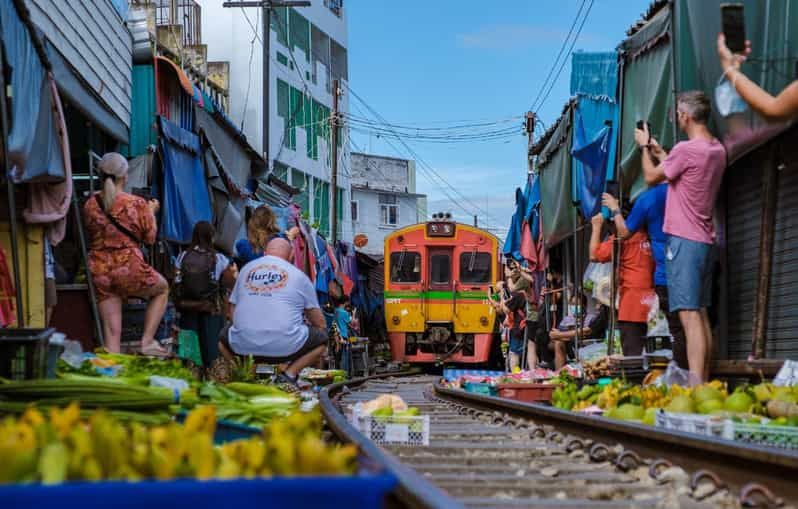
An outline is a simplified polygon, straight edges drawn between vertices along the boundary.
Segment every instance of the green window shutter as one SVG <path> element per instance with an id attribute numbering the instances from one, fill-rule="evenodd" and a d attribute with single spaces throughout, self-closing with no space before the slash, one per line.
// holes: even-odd
<path id="1" fill-rule="evenodd" d="M 271 25 L 271 29 L 276 32 L 277 41 L 287 47 L 288 45 L 288 15 L 286 7 L 277 7 L 272 8 Z M 279 53 L 278 55 L 278 61 L 279 59 Z"/>
<path id="2" fill-rule="evenodd" d="M 330 185 L 326 182 L 322 182 L 322 214 L 320 220 L 321 230 L 329 239 L 330 231 Z"/>
<path id="3" fill-rule="evenodd" d="M 282 53 L 278 51 L 277 54 L 277 61 L 283 65 L 288 66 L 288 57 Z"/>
<path id="4" fill-rule="evenodd" d="M 289 12 L 289 20 L 290 42 L 292 48 L 298 48 L 304 51 L 307 61 L 310 61 L 310 24 L 307 19 L 302 16 L 299 12 L 292 8 Z"/>
<path id="5" fill-rule="evenodd" d="M 304 173 L 295 169 L 291 169 L 292 180 L 291 185 L 296 188 L 300 189 L 300 193 L 294 197 L 294 203 L 300 207 L 303 213 L 310 214 L 310 202 L 309 198 L 310 182 L 311 179 L 307 177 Z"/>

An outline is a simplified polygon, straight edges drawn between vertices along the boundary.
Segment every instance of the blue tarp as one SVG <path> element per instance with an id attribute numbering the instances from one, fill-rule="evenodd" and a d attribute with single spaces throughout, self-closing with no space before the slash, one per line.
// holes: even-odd
<path id="1" fill-rule="evenodd" d="M 616 137 L 612 135 L 618 124 L 617 88 L 618 84 L 617 57 L 616 52 L 585 53 L 577 52 L 572 55 L 571 95 L 577 97 L 574 113 L 574 124 L 572 144 L 572 168 L 573 172 L 572 185 L 572 201 L 577 203 L 584 218 L 588 219 L 600 210 L 600 198 L 604 188 L 604 181 L 614 179 L 615 170 Z"/>
<path id="2" fill-rule="evenodd" d="M 197 221 L 212 221 L 212 212 L 209 194 L 200 157 L 200 141 L 198 136 L 181 128 L 163 117 L 159 117 L 161 130 L 160 147 L 163 157 L 163 177 L 161 231 L 166 239 L 181 243 L 190 243 L 193 227 Z"/>
<path id="3" fill-rule="evenodd" d="M 15 179 L 22 182 L 38 182 L 61 181 L 64 177 L 64 163 L 53 112 L 52 95 L 50 85 L 45 76 L 45 70 L 34 47 L 30 33 L 19 17 L 12 1 L 2 1 L 0 5 L 0 33 L 6 60 L 11 70 L 10 86 L 12 98 L 10 112 L 11 129 L 8 134 L 8 150 L 11 164 L 16 167 Z"/>
<path id="4" fill-rule="evenodd" d="M 503 254 L 508 257 L 511 257 L 519 261 L 522 259 L 520 251 L 522 234 L 522 228 L 526 211 L 526 199 L 524 194 L 519 187 L 516 190 L 516 208 L 512 217 L 511 224 L 503 248 Z"/>
<path id="5" fill-rule="evenodd" d="M 540 227 L 539 217 L 540 209 L 540 183 L 536 174 L 528 174 L 527 182 L 524 193 L 526 204 L 524 216 L 524 220 L 530 225 L 533 241 L 539 239 Z"/>

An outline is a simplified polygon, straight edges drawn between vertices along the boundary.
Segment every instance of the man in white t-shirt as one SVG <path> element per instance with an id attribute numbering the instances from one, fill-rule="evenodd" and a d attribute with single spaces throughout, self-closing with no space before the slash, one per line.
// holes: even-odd
<path id="1" fill-rule="evenodd" d="M 222 335 L 220 348 L 227 358 L 232 358 L 233 354 L 258 356 L 269 362 L 285 364 L 282 375 L 288 382 L 295 383 L 298 373 L 305 367 L 315 365 L 323 354 L 328 340 L 325 319 L 318 303 L 315 288 L 307 276 L 289 261 L 292 247 L 285 239 L 277 238 L 269 243 L 263 256 L 248 263 L 242 268 L 230 298 L 232 322 L 228 332 Z"/>

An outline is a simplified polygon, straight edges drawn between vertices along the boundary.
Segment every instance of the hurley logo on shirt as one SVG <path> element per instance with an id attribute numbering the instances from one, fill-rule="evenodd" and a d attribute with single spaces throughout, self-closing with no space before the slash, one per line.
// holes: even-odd
<path id="1" fill-rule="evenodd" d="M 287 272 L 277 266 L 269 264 L 263 264 L 252 269 L 246 277 L 244 282 L 246 289 L 252 293 L 269 293 L 275 290 L 282 288 L 286 285 L 288 278 Z"/>

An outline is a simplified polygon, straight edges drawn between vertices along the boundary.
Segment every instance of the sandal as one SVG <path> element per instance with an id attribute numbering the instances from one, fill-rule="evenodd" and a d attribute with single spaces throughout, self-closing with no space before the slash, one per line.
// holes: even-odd
<path id="1" fill-rule="evenodd" d="M 161 345 L 154 341 L 141 348 L 140 353 L 145 356 L 158 357 L 165 358 L 169 358 L 173 356 L 168 350 L 164 349 Z"/>

